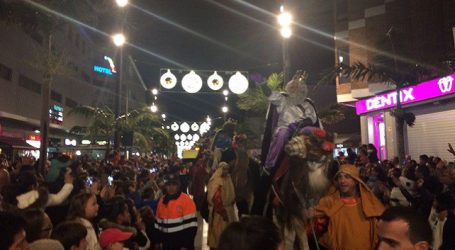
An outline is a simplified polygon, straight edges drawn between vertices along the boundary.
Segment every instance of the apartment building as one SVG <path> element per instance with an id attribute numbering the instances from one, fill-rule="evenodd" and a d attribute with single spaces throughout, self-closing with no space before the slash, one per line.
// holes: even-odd
<path id="1" fill-rule="evenodd" d="M 79 116 L 68 115 L 69 111 L 75 107 L 85 105 L 102 107 L 106 106 L 114 110 L 116 96 L 115 91 L 118 75 L 113 70 L 119 72 L 117 51 L 114 46 L 93 38 L 82 27 L 68 22 L 52 34 L 51 50 L 57 54 L 52 59 L 63 65 L 55 67 L 54 81 L 51 87 L 51 104 L 49 108 L 51 113 L 50 138 L 50 150 L 65 146 L 65 141 L 70 141 L 70 147 L 81 143 L 80 139 L 68 132 L 75 126 L 86 126 L 89 121 Z M 37 31 L 25 30 L 21 27 L 9 24 L 0 24 L 0 90 L 0 146 L 5 149 L 9 144 L 11 148 L 24 149 L 32 149 L 25 141 L 38 147 L 42 96 L 42 86 L 46 70 L 46 60 L 48 59 L 49 37 Z M 128 105 L 129 110 L 145 106 L 145 89 L 140 83 L 128 57 L 128 50 L 124 48 L 124 58 L 121 93 L 121 112 L 123 113 Z M 128 100 L 126 93 L 128 89 Z"/>
<path id="2" fill-rule="evenodd" d="M 394 56 L 409 63 L 422 64 L 452 64 L 455 57 L 455 1 L 407 0 L 335 0 L 334 7 L 336 62 L 351 65 L 356 62 L 373 63 L 378 56 L 393 58 Z M 416 117 L 415 126 L 405 128 L 406 153 L 416 158 L 421 154 L 437 155 L 446 158 L 450 157 L 446 150 L 447 142 L 455 142 L 455 114 L 455 88 L 452 83 L 455 75 L 442 75 L 438 78 L 430 81 L 411 83 L 415 86 L 404 88 L 400 93 L 400 97 L 406 111 L 414 113 Z M 397 95 L 394 87 L 374 80 L 356 81 L 340 76 L 337 80 L 337 102 L 355 106 L 360 117 L 362 143 L 372 143 L 378 148 L 380 159 L 389 159 L 397 155 L 396 140 L 395 120 L 390 111 L 396 106 Z"/>

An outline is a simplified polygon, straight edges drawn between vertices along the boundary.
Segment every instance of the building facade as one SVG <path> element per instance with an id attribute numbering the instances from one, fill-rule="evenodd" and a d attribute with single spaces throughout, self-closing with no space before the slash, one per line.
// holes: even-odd
<path id="1" fill-rule="evenodd" d="M 374 64 L 379 56 L 389 58 L 387 66 L 394 67 L 393 62 L 421 65 L 451 65 L 455 56 L 455 18 L 452 14 L 455 10 L 455 1 L 436 1 L 424 0 L 420 1 L 400 0 L 336 0 L 334 9 L 335 30 L 336 64 L 344 64 L 351 65 L 357 62 L 365 64 Z M 452 87 L 452 81 L 453 75 L 441 75 L 430 81 L 419 81 L 411 83 L 417 87 L 400 91 L 400 98 L 406 111 L 414 113 L 416 117 L 415 126 L 405 128 L 406 153 L 415 158 L 422 154 L 436 155 L 445 158 L 451 157 L 447 151 L 447 143 L 455 141 L 455 136 L 451 132 L 455 127 L 455 112 L 454 108 L 455 97 Z M 340 75 L 337 79 L 337 102 L 357 107 L 357 113 L 360 117 L 362 144 L 372 143 L 377 147 L 381 159 L 390 159 L 397 155 L 395 121 L 391 111 L 396 105 L 397 94 L 394 85 L 389 85 L 373 80 L 356 81 Z"/>
<path id="2" fill-rule="evenodd" d="M 61 26 L 57 31 L 52 33 L 52 42 L 49 44 L 49 37 L 38 31 L 23 30 L 19 25 L 0 23 L 0 90 L 0 138 L 7 140 L 13 140 L 12 144 L 19 144 L 19 141 L 27 141 L 34 145 L 39 147 L 39 135 L 44 76 L 48 70 L 53 69 L 54 82 L 51 87 L 50 114 L 50 149 L 78 146 L 82 142 L 80 138 L 69 133 L 74 126 L 87 126 L 90 121 L 83 117 L 75 115 L 68 115 L 69 111 L 75 107 L 87 105 L 101 107 L 106 106 L 113 110 L 117 96 L 115 92 L 119 74 L 117 50 L 110 44 L 104 44 L 98 40 L 92 38 L 84 29 L 77 25 L 69 23 Z M 132 66 L 128 57 L 128 51 L 125 49 L 120 98 L 121 108 L 123 114 L 127 108 L 131 110 L 145 105 L 145 90 Z M 49 56 L 49 47 L 53 52 L 53 57 Z M 52 68 L 46 65 L 53 65 Z"/>

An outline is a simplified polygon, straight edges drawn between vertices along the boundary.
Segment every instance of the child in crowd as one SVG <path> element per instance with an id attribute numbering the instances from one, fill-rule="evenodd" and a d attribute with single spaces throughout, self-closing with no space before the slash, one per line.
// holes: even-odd
<path id="1" fill-rule="evenodd" d="M 93 219 L 97 216 L 99 207 L 96 196 L 90 193 L 82 193 L 75 196 L 70 205 L 68 213 L 68 220 L 75 220 L 79 222 L 86 227 L 87 231 L 86 239 L 88 244 L 88 250 L 100 250 L 101 248 L 98 242 L 97 235 L 92 223 Z"/>
<path id="2" fill-rule="evenodd" d="M 85 226 L 78 222 L 72 221 L 68 221 L 59 225 L 53 230 L 52 234 L 52 238 L 59 241 L 63 245 L 65 250 L 88 250 L 88 243 L 86 238 L 87 236 L 87 230 Z"/>
<path id="3" fill-rule="evenodd" d="M 105 250 L 123 250 L 123 249 L 124 244 L 121 242 L 127 240 L 134 234 L 131 232 L 124 232 L 119 229 L 115 228 L 111 228 L 104 230 L 100 235 L 100 241 L 101 247 Z"/>

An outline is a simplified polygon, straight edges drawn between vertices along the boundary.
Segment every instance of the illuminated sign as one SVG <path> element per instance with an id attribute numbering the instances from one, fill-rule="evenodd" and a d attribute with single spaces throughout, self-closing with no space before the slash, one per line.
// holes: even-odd
<path id="1" fill-rule="evenodd" d="M 27 139 L 27 140 L 34 141 L 40 141 L 41 139 L 40 135 L 29 135 Z"/>
<path id="2" fill-rule="evenodd" d="M 67 139 L 69 138 L 65 139 L 65 145 L 70 146 L 75 146 L 77 145 L 77 141 L 74 139 Z"/>
<path id="3" fill-rule="evenodd" d="M 452 75 L 427 81 L 414 86 L 407 87 L 400 90 L 399 98 L 403 105 L 414 103 L 440 97 L 450 95 L 455 93 L 455 89 L 453 86 L 453 81 L 455 77 L 455 74 Z M 358 115 L 369 112 L 381 110 L 394 107 L 397 105 L 397 91 L 392 91 L 362 100 L 356 101 L 356 111 Z"/>
<path id="4" fill-rule="evenodd" d="M 104 60 L 108 61 L 112 73 L 117 73 L 115 65 L 112 59 L 113 58 L 107 57 L 109 56 L 104 56 Z"/>
<path id="5" fill-rule="evenodd" d="M 94 65 L 93 67 L 93 71 L 97 72 L 102 74 L 111 75 L 113 74 L 111 70 L 111 69 L 106 68 L 101 66 Z"/>
<path id="6" fill-rule="evenodd" d="M 93 67 L 93 71 L 103 74 L 108 75 L 112 75 L 117 72 L 114 62 L 111 57 L 105 56 L 104 55 L 104 60 L 108 62 L 109 64 L 109 68 L 97 65 L 94 65 Z"/>
<path id="7" fill-rule="evenodd" d="M 61 125 L 63 122 L 63 111 L 64 111 L 62 107 L 58 105 L 53 105 L 49 110 L 49 114 L 50 122 L 52 123 Z"/>

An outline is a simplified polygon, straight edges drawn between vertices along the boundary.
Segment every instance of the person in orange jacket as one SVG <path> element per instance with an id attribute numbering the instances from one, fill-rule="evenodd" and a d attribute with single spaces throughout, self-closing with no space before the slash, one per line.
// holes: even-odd
<path id="1" fill-rule="evenodd" d="M 166 195 L 160 198 L 157 209 L 155 227 L 160 233 L 160 240 L 163 250 L 194 250 L 194 239 L 196 235 L 198 226 L 197 219 L 196 208 L 195 204 L 191 198 L 180 190 L 180 183 L 179 176 L 175 174 L 170 174 L 165 178 L 166 184 Z"/>

